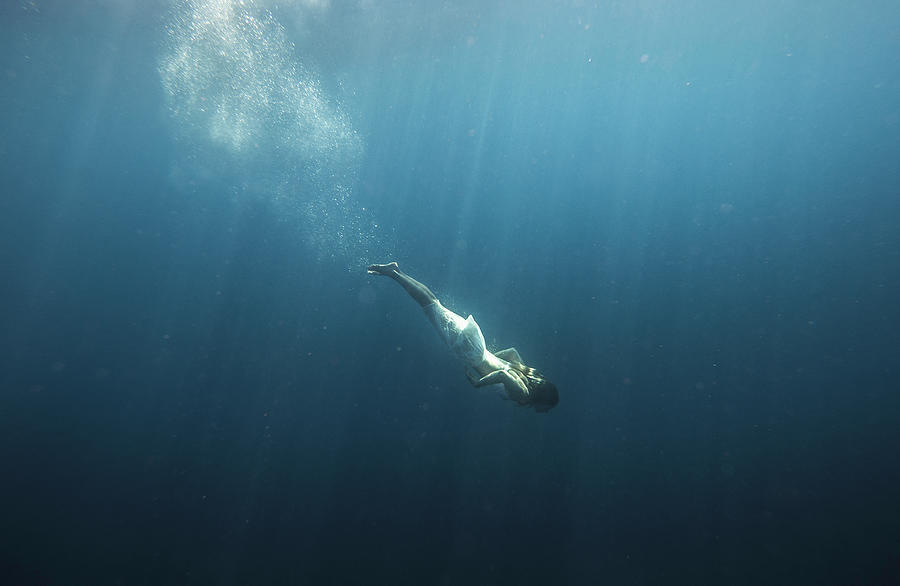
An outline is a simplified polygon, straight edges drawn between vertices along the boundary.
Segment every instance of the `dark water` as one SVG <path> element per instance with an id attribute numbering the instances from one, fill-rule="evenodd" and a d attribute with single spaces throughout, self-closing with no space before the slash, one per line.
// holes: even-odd
<path id="1" fill-rule="evenodd" d="M 18 0 L 2 4 L 0 259 L 0 582 L 7 584 L 888 584 L 900 576 L 897 359 L 900 354 L 900 10 L 893 2 L 378 2 L 163 3 Z M 559 385 L 560 406 L 543 416 L 474 390 L 417 308 L 394 283 L 365 275 L 365 263 L 393 260 L 430 285 L 451 309 L 476 316 L 492 348 L 513 346 Z"/>

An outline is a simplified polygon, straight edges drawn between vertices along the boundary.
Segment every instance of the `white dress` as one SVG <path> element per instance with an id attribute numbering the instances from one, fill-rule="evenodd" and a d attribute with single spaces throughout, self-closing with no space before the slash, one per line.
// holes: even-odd
<path id="1" fill-rule="evenodd" d="M 459 315 L 445 308 L 438 300 L 423 308 L 429 320 L 434 325 L 442 339 L 463 363 L 477 370 L 485 362 L 487 353 L 484 337 L 479 326 L 471 315 L 464 319 Z"/>
<path id="2" fill-rule="evenodd" d="M 444 307 L 438 300 L 424 308 L 425 313 L 437 330 L 442 339 L 460 360 L 469 368 L 473 369 L 478 378 L 487 372 L 509 369 L 509 364 L 487 350 L 483 333 L 471 314 L 466 319 Z M 496 383 L 481 387 L 485 390 L 496 393 L 505 400 L 511 398 L 504 384 Z"/>

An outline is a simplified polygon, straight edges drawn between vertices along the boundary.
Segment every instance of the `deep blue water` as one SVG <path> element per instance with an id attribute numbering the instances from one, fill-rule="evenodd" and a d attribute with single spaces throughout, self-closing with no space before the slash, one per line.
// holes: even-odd
<path id="1" fill-rule="evenodd" d="M 894 2 L 484 2 L 200 0 L 170 4 L 132 0 L 14 1 L 0 7 L 0 179 L 0 582 L 7 584 L 887 584 L 900 578 L 898 358 L 900 351 L 900 9 Z M 560 387 L 560 405 L 541 415 L 472 388 L 419 309 L 393 282 L 365 275 L 365 264 L 390 260 L 428 284 L 449 308 L 476 316 L 492 349 L 513 346 Z"/>

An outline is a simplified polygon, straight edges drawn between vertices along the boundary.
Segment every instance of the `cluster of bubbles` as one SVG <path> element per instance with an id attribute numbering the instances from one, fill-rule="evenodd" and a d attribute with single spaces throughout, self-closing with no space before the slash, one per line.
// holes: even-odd
<path id="1" fill-rule="evenodd" d="M 352 192 L 349 188 L 338 185 L 331 190 L 331 196 L 327 198 L 314 198 L 305 203 L 304 214 L 307 220 L 306 238 L 319 261 L 336 262 L 346 262 L 350 270 L 358 271 L 372 262 L 372 258 L 385 255 L 384 246 L 376 241 L 376 234 L 383 234 L 378 225 L 366 212 L 365 208 L 349 213 L 354 207 Z"/>
<path id="2" fill-rule="evenodd" d="M 326 96 L 317 78 L 301 64 L 285 30 L 268 9 L 253 0 L 175 0 L 168 29 L 169 43 L 160 62 L 159 70 L 176 136 L 184 152 L 178 174 L 195 176 L 192 182 L 214 175 L 218 178 L 236 173 L 273 179 L 256 183 L 263 192 L 254 195 L 269 198 L 283 212 L 297 217 L 310 245 L 345 257 L 362 256 L 375 239 L 375 223 L 366 219 L 364 210 L 355 208 L 350 190 L 364 147 L 345 112 Z M 184 171 L 185 161 L 196 172 Z"/>

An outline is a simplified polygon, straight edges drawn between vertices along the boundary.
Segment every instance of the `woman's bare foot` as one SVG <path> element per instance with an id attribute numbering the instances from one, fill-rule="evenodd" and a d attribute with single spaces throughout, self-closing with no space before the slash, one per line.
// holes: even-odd
<path id="1" fill-rule="evenodd" d="M 367 270 L 369 274 L 389 276 L 395 271 L 399 270 L 398 262 L 391 262 L 386 264 L 374 264 L 369 266 Z"/>

